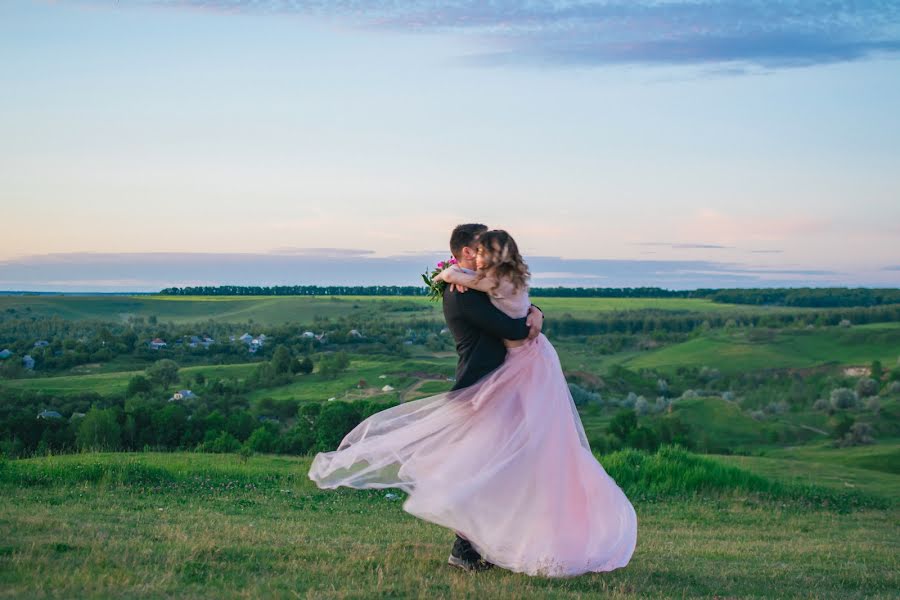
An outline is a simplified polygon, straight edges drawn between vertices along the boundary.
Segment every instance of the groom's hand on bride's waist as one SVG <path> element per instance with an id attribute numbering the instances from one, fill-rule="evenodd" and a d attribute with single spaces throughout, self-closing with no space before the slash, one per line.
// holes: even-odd
<path id="1" fill-rule="evenodd" d="M 533 339 L 538 336 L 541 332 L 543 321 L 543 314 L 541 310 L 534 305 L 531 305 L 526 320 L 526 324 L 530 329 L 528 339 Z"/>

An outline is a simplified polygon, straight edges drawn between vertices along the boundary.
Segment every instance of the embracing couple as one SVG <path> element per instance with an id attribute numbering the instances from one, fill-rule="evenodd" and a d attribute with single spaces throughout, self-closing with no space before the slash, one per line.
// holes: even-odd
<path id="1" fill-rule="evenodd" d="M 347 434 L 336 451 L 317 454 L 308 475 L 320 488 L 399 488 L 409 494 L 402 507 L 408 513 L 457 532 L 448 563 L 472 572 L 495 566 L 532 575 L 562 577 L 616 569 L 627 565 L 635 548 L 637 524 L 632 504 L 592 454 L 554 347 L 541 332 L 543 315 L 528 299 L 529 270 L 510 234 L 478 224 L 458 225 L 451 234 L 450 249 L 457 262 L 438 276 L 447 283 L 442 304 L 448 327 L 455 339 L 459 358 L 455 386 L 449 392 L 401 404 L 370 416 Z"/>

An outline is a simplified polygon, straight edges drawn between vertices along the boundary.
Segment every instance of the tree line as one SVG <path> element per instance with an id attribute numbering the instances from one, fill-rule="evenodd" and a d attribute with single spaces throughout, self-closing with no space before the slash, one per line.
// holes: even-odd
<path id="1" fill-rule="evenodd" d="M 735 289 L 702 288 L 691 290 L 673 290 L 655 287 L 612 288 L 590 287 L 532 287 L 529 292 L 532 297 L 598 298 L 691 298 L 708 299 L 718 303 L 783 306 L 817 308 L 840 307 L 866 307 L 893 304 L 900 304 L 900 288 L 757 288 Z M 421 286 L 332 286 L 297 285 L 293 286 L 213 286 L 171 287 L 160 290 L 159 295 L 176 296 L 428 296 L 428 288 Z"/>

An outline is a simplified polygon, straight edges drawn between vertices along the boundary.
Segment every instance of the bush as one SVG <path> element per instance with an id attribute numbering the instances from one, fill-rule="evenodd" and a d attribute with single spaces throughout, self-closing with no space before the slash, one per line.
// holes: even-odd
<path id="1" fill-rule="evenodd" d="M 346 435 L 362 421 L 359 403 L 354 403 L 337 401 L 326 404 L 321 410 L 316 421 L 316 451 L 330 451 L 335 450 Z"/>
<path id="2" fill-rule="evenodd" d="M 347 369 L 350 363 L 348 355 L 345 352 L 342 351 L 324 356 L 319 363 L 319 371 L 325 378 L 334 378 L 340 373 Z"/>
<path id="3" fill-rule="evenodd" d="M 782 414 L 788 411 L 789 407 L 788 403 L 784 400 L 780 400 L 776 402 L 771 402 L 766 406 L 765 411 L 771 414 Z"/>
<path id="4" fill-rule="evenodd" d="M 659 438 L 655 431 L 648 427 L 642 425 L 637 427 L 628 434 L 628 445 L 634 448 L 649 451 L 654 451 L 660 446 Z"/>
<path id="5" fill-rule="evenodd" d="M 306 355 L 302 360 L 296 360 L 291 363 L 291 372 L 295 374 L 308 374 L 312 372 L 314 367 L 312 360 Z"/>
<path id="6" fill-rule="evenodd" d="M 846 414 L 842 414 L 838 417 L 834 417 L 830 422 L 833 430 L 833 436 L 840 441 L 846 434 L 848 434 L 855 422 L 855 420 L 850 416 Z"/>
<path id="7" fill-rule="evenodd" d="M 879 384 L 874 378 L 865 377 L 858 380 L 856 387 L 857 397 L 864 398 L 877 395 L 879 388 Z"/>
<path id="8" fill-rule="evenodd" d="M 178 364 L 169 359 L 163 359 L 157 361 L 152 365 L 146 369 L 147 376 L 150 380 L 166 389 L 173 383 L 177 382 L 179 378 L 178 374 L 179 368 Z"/>
<path id="9" fill-rule="evenodd" d="M 278 440 L 277 435 L 268 427 L 264 426 L 255 429 L 245 443 L 245 446 L 258 453 L 271 453 L 275 451 Z"/>
<path id="10" fill-rule="evenodd" d="M 866 399 L 865 404 L 865 408 L 870 411 L 877 415 L 881 409 L 881 402 L 880 398 L 876 396 L 873 396 Z"/>
<path id="11" fill-rule="evenodd" d="M 621 411 L 615 415 L 609 424 L 608 429 L 608 433 L 616 437 L 623 442 L 627 441 L 630 434 L 637 426 L 637 418 L 633 411 Z"/>
<path id="12" fill-rule="evenodd" d="M 890 394 L 900 394 L 900 381 L 892 381 L 890 385 L 887 388 L 887 392 Z"/>
<path id="13" fill-rule="evenodd" d="M 290 372 L 293 360 L 292 362 L 290 351 L 286 346 L 279 344 L 275 349 L 271 363 L 276 374 L 284 374 Z"/>
<path id="14" fill-rule="evenodd" d="M 635 401 L 634 410 L 637 415 L 642 416 L 647 415 L 650 411 L 650 406 L 647 400 L 643 396 L 639 396 Z"/>
<path id="15" fill-rule="evenodd" d="M 568 386 L 574 402 L 576 406 L 584 406 L 590 404 L 602 404 L 602 399 L 600 393 L 592 392 L 575 383 L 569 383 Z"/>
<path id="16" fill-rule="evenodd" d="M 80 449 L 117 451 L 121 442 L 121 429 L 118 423 L 113 409 L 100 409 L 95 406 L 90 409 L 79 424 L 76 436 L 77 444 Z"/>
<path id="17" fill-rule="evenodd" d="M 813 405 L 813 409 L 819 411 L 823 411 L 828 409 L 831 405 L 829 401 L 823 398 L 820 398 L 815 401 Z"/>
<path id="18" fill-rule="evenodd" d="M 789 483 L 769 478 L 689 452 L 677 447 L 664 446 L 654 454 L 633 450 L 623 450 L 601 457 L 604 468 L 630 499 L 658 500 L 664 498 L 683 497 L 687 498 L 712 497 L 740 498 L 745 501 L 753 497 L 795 503 L 801 506 L 816 506 L 841 512 L 860 507 L 886 507 L 886 502 L 878 496 L 872 496 L 853 490 L 839 490 L 796 483 Z"/>
<path id="19" fill-rule="evenodd" d="M 316 436 L 314 427 L 310 427 L 308 423 L 298 422 L 296 425 L 282 435 L 279 441 L 278 453 L 301 455 L 309 453 L 314 447 L 316 443 Z"/>
<path id="20" fill-rule="evenodd" d="M 855 407 L 858 401 L 858 396 L 856 392 L 847 388 L 838 388 L 832 390 L 830 396 L 830 401 L 833 408 L 838 409 L 846 409 Z"/>
<path id="21" fill-rule="evenodd" d="M 858 422 L 853 424 L 845 435 L 835 443 L 836 446 L 843 447 L 870 444 L 874 442 L 873 429 L 871 425 L 867 423 Z"/>
<path id="22" fill-rule="evenodd" d="M 152 383 L 148 378 L 141 375 L 134 375 L 129 381 L 125 394 L 128 399 L 138 394 L 150 392 L 152 389 Z"/>
<path id="23" fill-rule="evenodd" d="M 591 448 L 592 452 L 602 454 L 608 453 L 622 448 L 623 445 L 621 440 L 616 436 L 609 434 L 600 434 L 589 439 L 589 444 Z"/>
<path id="24" fill-rule="evenodd" d="M 218 436 L 211 441 L 202 443 L 199 448 L 200 452 L 219 453 L 232 453 L 241 450 L 241 444 L 234 436 L 227 432 L 220 432 Z"/>

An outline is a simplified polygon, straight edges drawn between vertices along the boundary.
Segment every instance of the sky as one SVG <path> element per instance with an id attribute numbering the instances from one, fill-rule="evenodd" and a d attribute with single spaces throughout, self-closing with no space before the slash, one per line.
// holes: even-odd
<path id="1" fill-rule="evenodd" d="M 647 0 L 571 1 L 141 0 L 3 0 L 0 14 L 0 290 L 153 291 L 172 285 L 254 284 L 416 284 L 427 266 L 446 255 L 449 232 L 456 223 L 479 222 L 512 232 L 531 267 L 534 285 L 704 287 L 832 285 L 900 286 L 900 3 L 895 1 Z"/>

